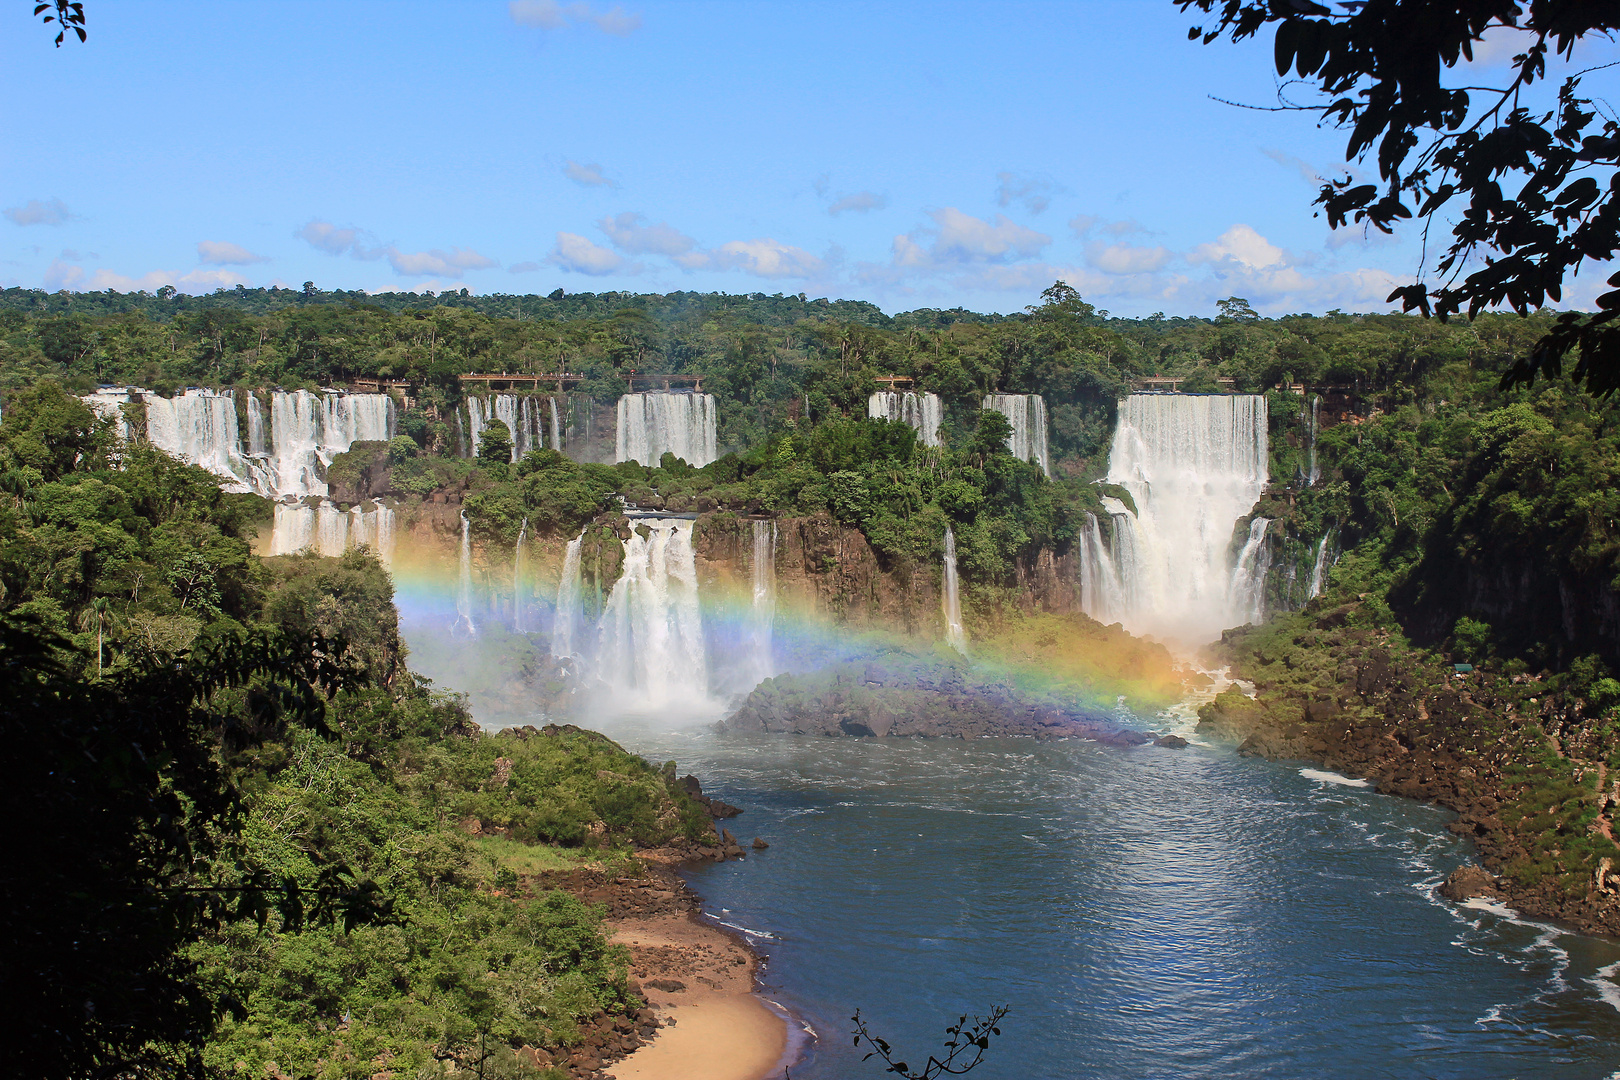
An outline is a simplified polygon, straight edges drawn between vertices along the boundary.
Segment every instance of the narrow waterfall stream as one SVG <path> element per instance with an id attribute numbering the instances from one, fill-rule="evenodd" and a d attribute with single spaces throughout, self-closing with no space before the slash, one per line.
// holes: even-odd
<path id="1" fill-rule="evenodd" d="M 772 649 L 776 600 L 776 580 L 775 565 L 777 526 L 775 520 L 753 520 L 752 581 L 753 599 L 751 617 L 751 639 L 752 680 L 756 683 L 777 673 Z"/>
<path id="2" fill-rule="evenodd" d="M 472 618 L 473 592 L 472 586 L 470 522 L 463 512 L 460 518 L 462 525 L 458 564 L 458 582 L 456 598 L 457 624 L 455 629 L 470 636 L 476 636 L 476 626 Z"/>
<path id="3" fill-rule="evenodd" d="M 512 583 L 514 630 L 519 633 L 525 633 L 522 588 L 522 584 L 526 563 L 526 538 L 529 519 L 525 516 L 520 527 L 520 532 L 515 545 L 513 560 L 513 579 Z"/>
<path id="4" fill-rule="evenodd" d="M 961 616 L 956 549 L 953 528 L 947 523 L 944 543 L 942 605 L 946 628 L 946 640 L 951 647 L 963 655 L 967 655 L 965 633 Z"/>
<path id="5" fill-rule="evenodd" d="M 556 657 L 573 656 L 575 631 L 582 618 L 581 553 L 585 530 L 568 543 L 560 575 L 554 613 L 550 649 L 552 655 Z"/>

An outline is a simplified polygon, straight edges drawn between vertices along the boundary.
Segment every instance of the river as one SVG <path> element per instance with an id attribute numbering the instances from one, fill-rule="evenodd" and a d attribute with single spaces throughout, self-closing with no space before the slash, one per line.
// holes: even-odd
<path id="1" fill-rule="evenodd" d="M 698 866 L 688 876 L 717 920 L 747 933 L 766 958 L 763 992 L 813 1030 L 794 1080 L 836 1080 L 884 1074 L 851 1047 L 849 1018 L 855 1008 L 915 1066 L 943 1040 L 942 1028 L 960 1014 L 1008 1003 L 1012 1010 L 976 1078 L 1328 1077 L 1609 1078 L 1620 1069 L 1620 948 L 1482 907 L 1460 908 L 1436 897 L 1435 887 L 1470 851 L 1444 829 L 1449 814 L 1294 766 L 1246 759 L 1223 747 L 1116 749 L 1082 741 L 817 739 L 658 729 L 627 720 L 598 725 L 633 751 L 700 775 L 708 792 L 746 809 L 728 824 L 745 843 L 760 834 L 773 846 L 741 862 Z"/>

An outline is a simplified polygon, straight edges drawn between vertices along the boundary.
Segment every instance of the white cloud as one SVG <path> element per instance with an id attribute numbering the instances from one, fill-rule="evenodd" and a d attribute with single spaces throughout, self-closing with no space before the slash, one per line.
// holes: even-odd
<path id="1" fill-rule="evenodd" d="M 632 255 L 654 254 L 672 257 L 683 256 L 697 248 L 697 242 L 666 223 L 644 224 L 646 219 L 641 213 L 624 212 L 601 220 L 598 225 L 618 249 Z"/>
<path id="2" fill-rule="evenodd" d="M 886 197 L 865 190 L 850 194 L 842 194 L 829 208 L 829 215 L 836 216 L 843 212 L 865 212 L 883 208 L 887 205 Z"/>
<path id="3" fill-rule="evenodd" d="M 447 252 L 439 249 L 412 253 L 404 252 L 395 247 L 388 247 L 388 261 L 395 271 L 403 276 L 436 276 L 460 278 L 466 270 L 486 269 L 499 265 L 496 261 L 470 249 L 453 248 Z"/>
<path id="4" fill-rule="evenodd" d="M 1116 237 L 1149 232 L 1146 228 L 1133 219 L 1106 221 L 1098 216 L 1081 214 L 1067 222 L 1076 238 L 1082 238 L 1094 230 Z"/>
<path id="5" fill-rule="evenodd" d="M 783 244 L 769 237 L 746 241 L 732 241 L 711 249 L 676 257 L 674 262 L 689 269 L 737 270 L 767 278 L 809 278 L 821 274 L 826 268 L 825 262 L 800 248 Z"/>
<path id="6" fill-rule="evenodd" d="M 997 215 L 994 224 L 951 207 L 931 212 L 936 227 L 896 237 L 893 244 L 895 265 L 917 267 L 1011 261 L 1033 257 L 1051 243 L 1051 237 L 1017 224 L 1002 215 Z M 925 247 L 924 243 L 931 235 L 933 244 Z"/>
<path id="7" fill-rule="evenodd" d="M 1240 267 L 1247 269 L 1263 269 L 1283 266 L 1288 260 L 1285 252 L 1271 243 L 1249 225 L 1240 223 L 1232 226 L 1215 241 L 1197 246 L 1187 256 L 1188 262 L 1196 264 L 1210 264 L 1218 268 Z"/>
<path id="8" fill-rule="evenodd" d="M 568 272 L 599 276 L 620 272 L 633 273 L 639 269 L 618 254 L 577 234 L 559 231 L 556 235 L 556 245 L 545 261 Z"/>
<path id="9" fill-rule="evenodd" d="M 332 255 L 351 254 L 354 258 L 370 260 L 378 258 L 385 253 L 384 249 L 371 243 L 374 239 L 369 232 L 353 227 L 340 228 L 330 223 L 313 219 L 293 235 L 319 250 Z"/>
<path id="10" fill-rule="evenodd" d="M 595 10 L 587 3 L 580 2 L 560 4 L 554 0 L 510 0 L 509 9 L 511 18 L 520 25 L 549 30 L 559 30 L 576 25 L 590 25 L 605 33 L 620 36 L 628 35 L 641 26 L 641 17 L 639 13 L 626 12 L 622 5 L 615 4 L 612 8 L 602 11 Z"/>
<path id="11" fill-rule="evenodd" d="M 1163 246 L 1143 247 L 1121 243 L 1106 245 L 1097 241 L 1087 246 L 1086 258 L 1089 264 L 1105 273 L 1119 275 L 1150 273 L 1163 269 L 1174 257 L 1173 253 Z"/>
<path id="12" fill-rule="evenodd" d="M 4 209 L 3 216 L 18 226 L 45 225 L 58 226 L 76 218 L 59 198 L 53 198 L 46 201 L 36 199 L 30 200 L 22 206 Z"/>
<path id="13" fill-rule="evenodd" d="M 998 172 L 997 177 L 998 182 L 996 190 L 997 205 L 1005 208 L 1016 202 L 1022 204 L 1030 213 L 1039 214 L 1049 207 L 1052 195 L 1060 189 L 1050 181 L 1027 177 L 1021 177 L 1011 172 Z"/>
<path id="14" fill-rule="evenodd" d="M 471 249 L 456 247 L 449 250 L 435 249 L 419 252 L 406 252 L 393 245 L 379 245 L 368 231 L 353 227 L 339 228 L 328 222 L 312 220 L 294 234 L 319 250 L 332 255 L 349 255 L 354 258 L 369 261 L 385 257 L 396 273 L 408 277 L 427 276 L 460 278 L 465 271 L 492 268 L 499 263 Z"/>
<path id="15" fill-rule="evenodd" d="M 592 187 L 596 186 L 617 187 L 617 183 L 604 175 L 601 165 L 593 163 L 580 163 L 569 159 L 565 164 L 563 171 L 566 177 L 583 186 Z"/>
<path id="16" fill-rule="evenodd" d="M 52 262 L 44 273 L 43 282 L 46 289 L 53 292 L 63 289 L 72 289 L 85 278 L 85 272 L 80 266 L 72 265 L 59 259 Z"/>
<path id="17" fill-rule="evenodd" d="M 198 257 L 200 262 L 213 265 L 248 265 L 271 260 L 268 256 L 255 254 L 236 244 L 227 242 L 202 241 L 197 244 Z"/>

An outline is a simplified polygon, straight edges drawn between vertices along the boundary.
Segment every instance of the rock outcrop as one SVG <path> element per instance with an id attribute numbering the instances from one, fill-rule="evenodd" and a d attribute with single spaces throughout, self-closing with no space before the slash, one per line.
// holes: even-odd
<path id="1" fill-rule="evenodd" d="M 955 664 L 918 662 L 899 665 L 845 664 L 808 676 L 784 675 L 763 681 L 733 714 L 716 726 L 721 730 L 864 737 L 963 737 L 1022 736 L 1041 738 L 1083 738 L 1126 747 L 1150 741 L 1143 733 L 1119 727 L 1110 717 L 1052 700 L 1022 694 L 1008 684 L 977 680 Z"/>

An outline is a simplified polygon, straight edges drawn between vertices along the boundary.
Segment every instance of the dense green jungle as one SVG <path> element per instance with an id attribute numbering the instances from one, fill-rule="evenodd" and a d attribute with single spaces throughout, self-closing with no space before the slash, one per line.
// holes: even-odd
<path id="1" fill-rule="evenodd" d="M 28 824 L 1 904 L 7 941 L 48 977 L 24 1004 L 38 1039 L 12 1048 L 48 1076 L 187 1058 L 220 1071 L 274 1064 L 296 1076 L 437 1075 L 444 1064 L 487 1056 L 487 1076 L 528 1070 L 513 1047 L 571 1045 L 592 1017 L 635 1013 L 624 953 L 605 944 L 599 911 L 548 884 L 583 866 L 611 875 L 632 850 L 701 837 L 710 821 L 673 775 L 577 730 L 481 735 L 461 702 L 411 673 L 396 627 L 389 576 L 370 555 L 255 557 L 248 545 L 270 505 L 141 445 L 123 446 L 75 395 L 114 381 L 169 393 L 186 385 L 316 387 L 367 377 L 412 381 L 415 401 L 391 444 L 360 444 L 332 465 L 331 481 L 415 498 L 455 490 L 481 539 L 511 543 L 521 524 L 570 538 L 623 499 L 647 508 L 827 517 L 861 531 L 887 566 L 938 565 L 947 522 L 957 538 L 969 635 L 989 647 L 1020 630 L 1018 588 L 1040 551 L 1067 552 L 1100 506 L 1116 402 L 1146 376 L 1178 377 L 1183 391 L 1265 393 L 1270 406 L 1271 484 L 1258 508 L 1280 549 L 1267 625 L 1227 632 L 1212 657 L 1255 685 L 1207 705 L 1204 724 L 1256 753 L 1305 758 L 1379 777 L 1381 789 L 1444 802 L 1517 894 L 1592 929 L 1619 929 L 1605 874 L 1620 854 L 1608 825 L 1620 725 L 1619 428 L 1615 406 L 1562 381 L 1503 391 L 1500 377 L 1551 324 L 1553 313 L 1441 321 L 1336 312 L 1265 319 L 1234 297 L 1212 318 L 1115 319 L 1059 283 L 1015 316 L 927 310 L 889 316 L 868 304 L 753 294 L 470 296 L 239 289 L 201 296 L 0 291 L 0 651 L 9 815 Z M 580 462 L 543 450 L 511 463 L 499 420 L 486 429 L 480 459 L 460 457 L 452 423 L 466 372 L 556 372 L 581 374 L 573 394 L 611 401 L 632 372 L 699 376 L 718 404 L 721 459 L 698 469 L 667 455 L 658 468 Z M 905 375 L 944 400 L 943 447 L 921 447 L 909 426 L 865 418 L 877 375 Z M 985 392 L 1041 393 L 1049 404 L 1052 477 L 1006 452 L 1007 421 L 978 406 Z M 1320 595 L 1307 601 L 1288 577 L 1324 540 L 1339 555 Z M 1324 399 L 1314 444 L 1307 429 L 1313 395 Z M 499 827 L 469 836 L 467 817 Z"/>

